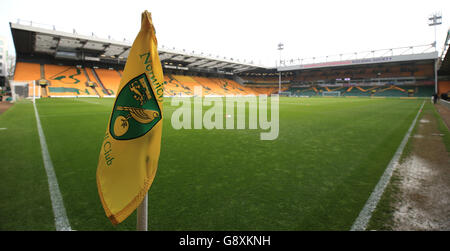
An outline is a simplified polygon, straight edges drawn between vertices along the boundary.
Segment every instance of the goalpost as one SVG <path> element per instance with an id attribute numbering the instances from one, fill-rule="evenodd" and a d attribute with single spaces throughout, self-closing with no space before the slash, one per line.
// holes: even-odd
<path id="1" fill-rule="evenodd" d="M 341 96 L 341 92 L 339 91 L 323 91 L 322 94 L 322 96 L 327 97 L 337 97 Z"/>

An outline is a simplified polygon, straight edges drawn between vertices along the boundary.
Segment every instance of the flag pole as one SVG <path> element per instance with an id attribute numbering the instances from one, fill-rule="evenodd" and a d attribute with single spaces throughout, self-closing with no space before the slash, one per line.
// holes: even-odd
<path id="1" fill-rule="evenodd" d="M 137 211 L 137 225 L 136 230 L 139 231 L 148 231 L 148 193 L 147 193 L 144 198 L 141 204 L 138 206 Z"/>

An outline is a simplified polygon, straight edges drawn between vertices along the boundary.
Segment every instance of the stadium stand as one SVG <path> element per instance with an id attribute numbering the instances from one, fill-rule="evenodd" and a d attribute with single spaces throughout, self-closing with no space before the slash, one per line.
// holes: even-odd
<path id="1" fill-rule="evenodd" d="M 441 80 L 443 81 L 439 81 L 439 94 L 446 94 L 448 98 L 450 95 L 450 80 Z"/>
<path id="2" fill-rule="evenodd" d="M 44 93 L 48 92 L 48 96 L 96 96 L 115 95 L 117 91 L 123 71 L 119 71 L 108 69 L 94 68 L 45 64 L 42 68 L 40 64 L 18 62 L 14 79 L 16 81 L 30 81 L 43 79 L 48 80 L 48 86 L 44 87 Z M 275 92 L 278 88 L 250 87 L 246 87 L 241 85 L 235 81 L 230 79 L 206 77 L 169 74 L 165 74 L 165 79 L 166 83 L 164 87 L 166 96 L 190 96 L 194 94 L 194 87 L 198 86 L 202 88 L 202 95 L 206 96 L 217 95 L 246 95 L 269 94 Z"/>
<path id="3" fill-rule="evenodd" d="M 232 89 L 233 89 L 233 87 L 229 85 L 228 81 L 223 80 L 225 79 L 216 78 L 212 78 L 212 81 L 214 81 L 220 89 L 218 90 L 220 90 L 222 94 L 220 95 L 236 95 L 236 94 Z M 241 94 L 237 94 L 238 96 L 239 95 Z"/>
<path id="4" fill-rule="evenodd" d="M 397 88 L 394 86 L 390 86 L 386 87 L 377 89 L 375 93 L 372 95 L 377 96 L 393 97 L 398 96 L 408 96 L 408 94 L 406 91 L 402 91 L 402 89 L 398 88 Z"/>
<path id="5" fill-rule="evenodd" d="M 218 96 L 235 95 L 253 95 L 256 93 L 253 89 L 245 87 L 234 81 L 229 79 L 221 78 L 204 77 L 196 76 L 190 76 L 170 74 L 165 74 L 165 80 L 167 83 L 165 86 L 165 93 L 169 96 L 190 95 L 194 95 L 194 88 L 197 86 L 202 88 L 202 95 L 205 96 L 220 95 Z"/>
<path id="6" fill-rule="evenodd" d="M 40 80 L 41 78 L 40 64 L 32 63 L 17 62 L 14 77 L 14 81 L 27 81 Z"/>
<path id="7" fill-rule="evenodd" d="M 117 91 L 123 71 L 109 69 L 55 65 L 19 62 L 18 61 L 14 77 L 14 81 L 48 80 L 48 86 L 42 85 L 41 96 L 96 96 L 115 95 Z M 304 74 L 297 78 L 291 78 L 293 82 L 302 79 L 310 80 L 315 77 L 332 76 L 334 86 L 320 86 L 315 82 L 306 87 L 296 86 L 287 87 L 283 85 L 282 91 L 289 91 L 295 96 L 321 96 L 322 92 L 339 91 L 341 96 L 362 96 L 409 97 L 429 97 L 434 93 L 434 88 L 431 81 L 417 81 L 412 84 L 391 84 L 368 78 L 373 76 L 373 70 L 361 69 L 354 75 L 377 84 L 369 85 L 336 86 L 336 77 L 349 76 L 340 74 L 350 74 L 347 70 L 316 71 Z M 202 96 L 251 95 L 265 94 L 270 95 L 278 92 L 278 84 L 248 84 L 244 86 L 231 79 L 215 77 L 192 76 L 166 73 L 165 77 L 164 96 L 194 96 L 194 86 L 202 87 Z M 406 76 L 414 75 L 416 79 L 432 73 L 432 68 L 426 65 L 407 69 L 406 73 L 401 67 L 394 67 L 387 69 L 378 69 L 386 75 L 395 76 L 399 79 Z M 253 78 L 259 82 L 262 78 Z"/>
<path id="8" fill-rule="evenodd" d="M 413 54 L 393 54 L 389 56 L 360 58 L 349 60 L 311 63 L 289 66 L 269 67 L 232 60 L 192 54 L 164 48 L 158 48 L 164 73 L 164 96 L 193 96 L 195 86 L 201 87 L 203 96 L 247 95 L 270 94 L 278 93 L 281 73 L 281 91 L 296 96 L 324 96 L 325 92 L 339 92 L 339 96 L 349 96 L 424 97 L 431 96 L 434 92 L 434 71 L 435 53 L 425 51 Z M 13 81 L 37 81 L 41 87 L 40 92 L 42 97 L 53 96 L 116 96 L 130 44 L 83 36 L 73 33 L 67 33 L 44 28 L 36 29 L 32 26 L 9 23 L 18 57 Z M 65 48 L 39 42 L 35 37 L 47 38 L 55 42 L 63 37 L 70 43 L 76 53 L 65 51 Z M 448 92 L 448 78 L 440 80 L 439 93 Z M 97 44 L 95 51 L 88 47 Z M 442 63 L 449 66 L 448 59 Z"/>
<path id="9" fill-rule="evenodd" d="M 108 91 L 105 88 L 100 81 L 92 68 L 84 68 L 87 75 L 88 80 L 91 81 L 94 88 L 98 94 L 98 95 L 102 97 L 105 95 L 109 95 Z"/>
<path id="10" fill-rule="evenodd" d="M 45 79 L 49 81 L 48 92 L 48 96 L 75 96 L 84 95 L 89 96 L 94 94 L 89 91 L 86 86 L 87 80 L 81 68 L 79 68 L 72 66 L 67 66 L 53 65 L 45 64 L 44 67 Z"/>
<path id="11" fill-rule="evenodd" d="M 358 65 L 354 66 L 321 68 L 301 70 L 296 73 L 290 81 L 291 87 L 289 90 L 296 96 L 312 96 L 319 95 L 326 91 L 339 91 L 341 96 L 373 96 L 377 97 L 381 96 L 388 97 L 428 97 L 432 95 L 434 91 L 433 81 L 434 75 L 433 61 L 428 60 L 397 63 Z"/>
<path id="12" fill-rule="evenodd" d="M 242 86 L 234 80 L 224 79 L 224 81 L 228 84 L 229 88 L 231 88 L 236 94 L 237 95 L 256 95 L 256 94 L 252 89 Z"/>
<path id="13" fill-rule="evenodd" d="M 119 87 L 121 77 L 119 73 L 115 70 L 110 69 L 106 69 L 96 68 L 98 69 L 93 69 L 93 73 L 97 75 L 99 80 L 104 87 L 107 91 L 109 95 L 116 95 L 117 91 Z"/>
<path id="14" fill-rule="evenodd" d="M 250 87 L 255 93 L 257 95 L 261 94 L 270 95 L 274 93 L 278 92 L 278 88 L 276 87 Z M 282 90 L 284 90 L 283 88 Z"/>
<path id="15" fill-rule="evenodd" d="M 102 97 L 106 94 L 106 90 L 104 94 L 102 89 L 96 81 L 92 81 L 96 79 L 89 76 L 88 69 L 92 75 L 92 71 L 90 69 L 82 68 L 82 72 L 83 72 L 87 80 L 87 85 L 89 90 L 93 92 L 94 94 L 100 96 L 98 97 Z"/>
<path id="16" fill-rule="evenodd" d="M 318 94 L 310 87 L 302 87 L 298 88 L 292 88 L 288 90 L 293 93 L 294 96 L 314 96 Z"/>
<path id="17" fill-rule="evenodd" d="M 198 85 L 197 82 L 190 77 L 189 76 L 177 75 L 171 75 L 172 78 L 182 89 L 183 87 L 182 92 L 184 92 L 184 95 L 193 95 L 195 86 Z"/>
<path id="18" fill-rule="evenodd" d="M 201 77 L 195 76 L 196 77 L 192 77 L 201 87 L 202 85 L 202 91 L 204 96 L 215 95 L 219 92 L 220 92 L 220 90 L 216 84 L 210 79 L 205 77 Z"/>
<path id="19" fill-rule="evenodd" d="M 166 96 L 178 96 L 191 95 L 190 88 L 189 90 L 187 89 L 183 86 L 169 74 L 165 74 L 165 76 L 164 76 L 166 84 L 164 86 L 165 92 L 164 92 Z"/>

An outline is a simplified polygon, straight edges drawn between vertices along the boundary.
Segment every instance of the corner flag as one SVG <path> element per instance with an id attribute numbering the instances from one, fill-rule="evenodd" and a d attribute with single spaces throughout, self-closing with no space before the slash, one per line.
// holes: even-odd
<path id="1" fill-rule="evenodd" d="M 101 148 L 99 158 L 96 177 L 98 190 L 102 205 L 107 216 L 114 225 L 121 223 L 139 206 L 150 188 L 156 173 L 160 153 L 162 125 L 163 83 L 164 79 L 157 49 L 157 41 L 150 13 L 146 11 L 142 13 L 141 28 L 130 50 L 123 74 Z"/>

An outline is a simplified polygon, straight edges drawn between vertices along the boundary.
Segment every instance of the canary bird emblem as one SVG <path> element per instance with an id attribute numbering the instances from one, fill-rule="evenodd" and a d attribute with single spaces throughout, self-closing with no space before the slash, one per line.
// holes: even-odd
<path id="1" fill-rule="evenodd" d="M 155 96 L 145 72 L 129 81 L 120 91 L 115 102 L 110 122 L 110 133 L 115 139 L 126 140 L 137 138 L 142 136 L 152 129 L 162 118 L 161 110 Z"/>

